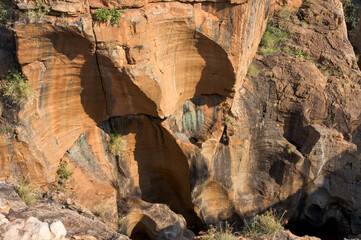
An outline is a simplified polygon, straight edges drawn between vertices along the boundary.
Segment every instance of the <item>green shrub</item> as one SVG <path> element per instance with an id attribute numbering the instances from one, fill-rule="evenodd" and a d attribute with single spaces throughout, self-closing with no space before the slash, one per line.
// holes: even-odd
<path id="1" fill-rule="evenodd" d="M 265 55 L 274 54 L 279 52 L 282 50 L 282 46 L 281 46 L 283 42 L 287 36 L 287 33 L 279 28 L 275 26 L 271 23 L 268 23 L 264 34 L 262 38 L 261 43 L 259 50 L 259 54 Z"/>
<path id="2" fill-rule="evenodd" d="M 0 23 L 4 23 L 2 24 L 9 22 L 10 18 L 10 7 L 8 2 L 0 1 Z"/>
<path id="3" fill-rule="evenodd" d="M 107 22 L 109 19 L 110 15 L 108 10 L 101 8 L 99 9 L 97 9 L 94 13 L 95 20 L 103 22 Z"/>
<path id="4" fill-rule="evenodd" d="M 2 90 L 3 91 L 3 95 L 10 98 L 15 104 L 20 105 L 24 105 L 25 103 L 34 99 L 35 95 L 34 91 L 28 83 L 26 77 L 22 74 L 20 70 L 16 69 L 15 70 L 9 71 L 8 74 L 4 75 L 3 77 L 6 81 L 5 85 Z"/>
<path id="5" fill-rule="evenodd" d="M 27 14 L 29 18 L 41 19 L 42 17 L 50 12 L 50 7 L 39 0 L 34 3 L 34 9 L 28 11 Z"/>
<path id="6" fill-rule="evenodd" d="M 121 16 L 121 11 L 116 9 L 112 9 L 108 10 L 101 8 L 99 9 L 97 9 L 94 13 L 95 20 L 107 23 L 109 20 L 110 22 L 110 24 L 113 25 L 118 24 L 119 20 L 119 19 Z"/>
<path id="7" fill-rule="evenodd" d="M 231 228 L 227 222 L 223 227 L 220 223 L 219 227 L 215 227 L 211 226 L 209 230 L 206 232 L 205 237 L 206 240 L 234 240 L 239 239 L 238 234 L 236 234 L 232 233 L 232 226 Z"/>
<path id="8" fill-rule="evenodd" d="M 111 25 L 118 24 L 119 20 L 119 19 L 121 16 L 121 12 L 118 10 L 114 9 L 110 9 L 109 11 L 111 19 L 110 20 Z"/>
<path id="9" fill-rule="evenodd" d="M 40 197 L 40 193 L 32 188 L 30 184 L 26 182 L 26 179 L 21 179 L 19 183 L 16 187 L 16 190 L 19 196 L 25 203 L 25 204 L 30 205 L 36 203 L 38 200 L 39 195 Z"/>
<path id="10" fill-rule="evenodd" d="M 56 180 L 55 189 L 58 191 L 66 192 L 68 189 L 68 181 L 71 177 L 73 174 L 72 170 L 69 169 L 66 162 L 61 162 L 57 170 L 57 176 Z"/>
<path id="11" fill-rule="evenodd" d="M 284 224 L 283 217 L 285 213 L 285 211 L 279 218 L 277 215 L 275 211 L 271 209 L 262 214 L 258 215 L 257 215 L 245 223 L 245 225 L 243 229 L 243 234 L 248 237 L 258 236 L 264 234 L 269 235 L 273 235 L 278 231 L 282 229 Z"/>
<path id="12" fill-rule="evenodd" d="M 110 135 L 110 141 L 109 148 L 112 154 L 117 155 L 119 155 L 121 151 L 123 151 L 126 145 L 126 144 L 125 140 L 124 140 L 122 135 L 117 133 L 113 133 L 111 134 Z"/>
<path id="13" fill-rule="evenodd" d="M 66 162 L 62 162 L 61 164 L 60 162 L 57 172 L 57 174 L 60 179 L 68 180 L 73 174 L 73 173 L 68 167 L 67 169 L 67 164 Z"/>
<path id="14" fill-rule="evenodd" d="M 350 30 L 355 29 L 360 19 L 358 18 L 357 14 L 357 10 L 355 6 L 352 2 L 351 0 L 341 0 L 342 4 L 343 4 L 345 20 L 347 25 L 347 29 Z"/>

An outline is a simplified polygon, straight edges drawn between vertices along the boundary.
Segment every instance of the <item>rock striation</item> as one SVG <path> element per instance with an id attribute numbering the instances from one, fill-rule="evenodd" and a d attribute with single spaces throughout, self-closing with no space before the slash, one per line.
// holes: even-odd
<path id="1" fill-rule="evenodd" d="M 10 112 L 8 105 L 1 106 L 1 121 L 13 119 L 14 133 L 0 135 L 0 179 L 17 182 L 24 176 L 36 185 L 48 188 L 57 183 L 59 163 L 65 163 L 72 172 L 70 187 L 74 199 L 83 205 L 76 207 L 70 199 L 67 204 L 80 211 L 85 207 L 102 216 L 107 225 L 117 228 L 124 220 L 127 235 L 134 239 L 189 239 L 210 226 L 227 221 L 240 230 L 243 220 L 270 207 L 287 211 L 288 228 L 298 235 L 309 234 L 330 240 L 330 234 L 341 240 L 351 234 L 361 234 L 359 187 L 361 136 L 361 120 L 360 69 L 355 65 L 356 57 L 348 38 L 341 4 L 338 0 L 326 1 L 285 1 L 282 5 L 272 2 L 273 12 L 258 53 L 256 54 L 271 8 L 270 0 L 200 1 L 135 1 L 95 0 L 53 1 L 46 1 L 49 12 L 36 18 L 30 15 L 19 19 L 13 25 L 17 59 L 30 84 L 37 91 L 35 100 Z M 97 8 L 122 9 L 118 23 L 96 21 L 93 14 Z M 282 36 L 271 54 L 264 54 L 268 34 L 278 33 Z M 102 233 L 82 230 L 80 235 L 111 238 L 115 232 L 102 225 Z M 35 1 L 16 0 L 17 11 L 24 12 L 36 9 Z M 51 211 L 43 209 L 40 215 L 29 209 L 23 215 L 23 226 L 30 216 L 43 221 Z M 120 136 L 122 148 L 117 153 L 112 152 L 110 146 L 115 135 Z M 62 211 L 60 218 L 69 235 L 73 234 Z M 0 51 L 0 60 L 14 51 L 5 46 L 6 52 Z M 285 233 L 284 239 L 294 239 Z M 8 65 L 14 64 L 9 57 Z"/>

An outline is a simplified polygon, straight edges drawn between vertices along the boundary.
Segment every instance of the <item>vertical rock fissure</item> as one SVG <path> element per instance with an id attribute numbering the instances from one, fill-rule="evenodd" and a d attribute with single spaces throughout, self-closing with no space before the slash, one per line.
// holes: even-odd
<path id="1" fill-rule="evenodd" d="M 108 97 L 107 93 L 105 89 L 105 85 L 100 68 L 100 66 L 98 56 L 98 43 L 94 29 L 94 24 L 92 21 L 92 31 L 94 39 L 95 49 L 95 59 L 98 72 L 101 82 L 102 90 L 104 94 L 105 102 L 105 110 L 107 115 L 110 116 L 108 109 L 109 104 L 108 103 Z"/>

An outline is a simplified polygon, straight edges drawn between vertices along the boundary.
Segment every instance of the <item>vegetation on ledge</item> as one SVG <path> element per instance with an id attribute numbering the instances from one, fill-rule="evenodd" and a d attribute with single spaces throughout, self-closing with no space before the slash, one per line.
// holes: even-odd
<path id="1" fill-rule="evenodd" d="M 3 83 L 2 90 L 2 95 L 9 98 L 11 101 L 18 105 L 23 105 L 27 102 L 33 100 L 35 96 L 35 92 L 32 88 L 28 83 L 26 78 L 21 72 L 19 69 L 15 69 L 11 71 L 10 71 L 1 78 L 6 81 L 4 85 Z"/>

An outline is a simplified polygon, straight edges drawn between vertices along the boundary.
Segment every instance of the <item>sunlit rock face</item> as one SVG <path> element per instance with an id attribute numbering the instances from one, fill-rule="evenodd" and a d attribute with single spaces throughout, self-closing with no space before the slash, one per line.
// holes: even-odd
<path id="1" fill-rule="evenodd" d="M 15 23 L 16 55 L 23 71 L 36 91 L 36 99 L 20 109 L 15 138 L 0 134 L 0 180 L 16 181 L 23 175 L 38 185 L 48 186 L 56 181 L 56 172 L 61 160 L 73 171 L 72 190 L 76 199 L 93 211 L 102 210 L 112 228 L 126 218 L 127 234 L 136 239 L 172 236 L 178 238 L 194 236 L 187 228 L 197 233 L 212 225 L 227 221 L 237 228 L 243 223 L 243 218 L 271 207 L 288 210 L 287 216 L 294 222 L 306 223 L 317 229 L 335 221 L 343 233 L 360 233 L 358 184 L 360 164 L 359 153 L 361 138 L 359 69 L 352 67 L 355 56 L 347 37 L 345 25 L 339 1 L 306 2 L 297 12 L 289 12 L 288 20 L 278 22 L 278 27 L 287 32 L 288 50 L 267 56 L 257 55 L 253 62 L 259 73 L 247 72 L 265 28 L 270 5 L 269 0 L 227 1 L 88 1 L 50 1 L 51 13 L 40 18 Z M 97 22 L 91 15 L 98 7 L 123 9 L 118 24 Z M 110 151 L 111 134 L 120 134 L 123 148 L 116 155 Z M 22 9 L 30 8 L 33 3 L 18 0 L 17 5 Z M 300 1 L 288 1 L 293 11 Z"/>
<path id="2" fill-rule="evenodd" d="M 121 197 L 135 196 L 151 203 L 167 203 L 172 210 L 183 215 L 189 227 L 197 231 L 203 229 L 201 213 L 204 204 L 194 211 L 192 192 L 199 184 L 198 176 L 202 176 L 202 183 L 208 179 L 207 168 L 199 172 L 196 160 L 189 161 L 191 155 L 195 160 L 199 154 L 189 140 L 209 145 L 209 151 L 204 152 L 210 159 L 218 140 L 222 134 L 223 114 L 229 106 L 222 105 L 226 98 L 232 97 L 242 84 L 263 32 L 270 7 L 270 1 L 259 0 L 255 1 L 215 2 L 146 2 L 94 1 L 49 1 L 51 13 L 37 18 L 31 17 L 17 21 L 14 26 L 17 58 L 24 74 L 36 92 L 36 99 L 20 109 L 19 116 L 21 123 L 16 128 L 16 140 L 4 135 L 1 139 L 2 179 L 15 181 L 24 175 L 40 186 L 55 182 L 57 169 L 60 161 L 66 161 L 74 173 L 76 198 L 92 209 L 107 205 L 106 212 L 114 225 L 117 220 L 117 201 Z M 91 18 L 96 7 L 117 8 L 125 7 L 117 24 L 102 23 Z M 114 131 L 120 132 L 127 140 L 125 153 L 115 158 L 108 150 L 109 134 Z M 34 8 L 34 1 L 13 1 L 23 11 Z M 211 216 L 212 222 L 218 219 L 216 213 Z M 97 192 L 97 196 L 92 196 L 91 192 Z M 218 168 L 222 165 L 218 158 Z M 209 163 L 201 163 L 203 168 Z M 178 141 L 178 134 L 182 140 Z"/>
<path id="3" fill-rule="evenodd" d="M 112 25 L 95 21 L 91 18 L 91 10 L 87 1 L 71 2 L 51 1 L 49 5 L 52 12 L 38 19 L 30 18 L 15 23 L 15 37 L 17 48 L 17 57 L 24 73 L 35 90 L 37 96 L 35 101 L 30 103 L 19 113 L 23 126 L 18 129 L 19 139 L 31 147 L 29 154 L 34 156 L 45 165 L 45 173 L 32 174 L 43 184 L 52 180 L 60 158 L 71 146 L 81 133 L 112 116 L 122 116 L 132 114 L 143 114 L 163 118 L 170 115 L 186 100 L 204 94 L 217 94 L 228 97 L 241 85 L 249 64 L 256 50 L 264 29 L 266 17 L 270 7 L 269 1 L 253 1 L 236 3 L 198 2 L 187 4 L 178 2 L 156 3 L 146 3 L 137 9 L 130 8 L 123 10 L 118 24 Z M 16 1 L 20 9 L 33 8 L 33 2 Z M 121 7 L 120 2 L 101 2 L 113 8 Z M 99 3 L 93 1 L 89 3 L 93 7 Z"/>

